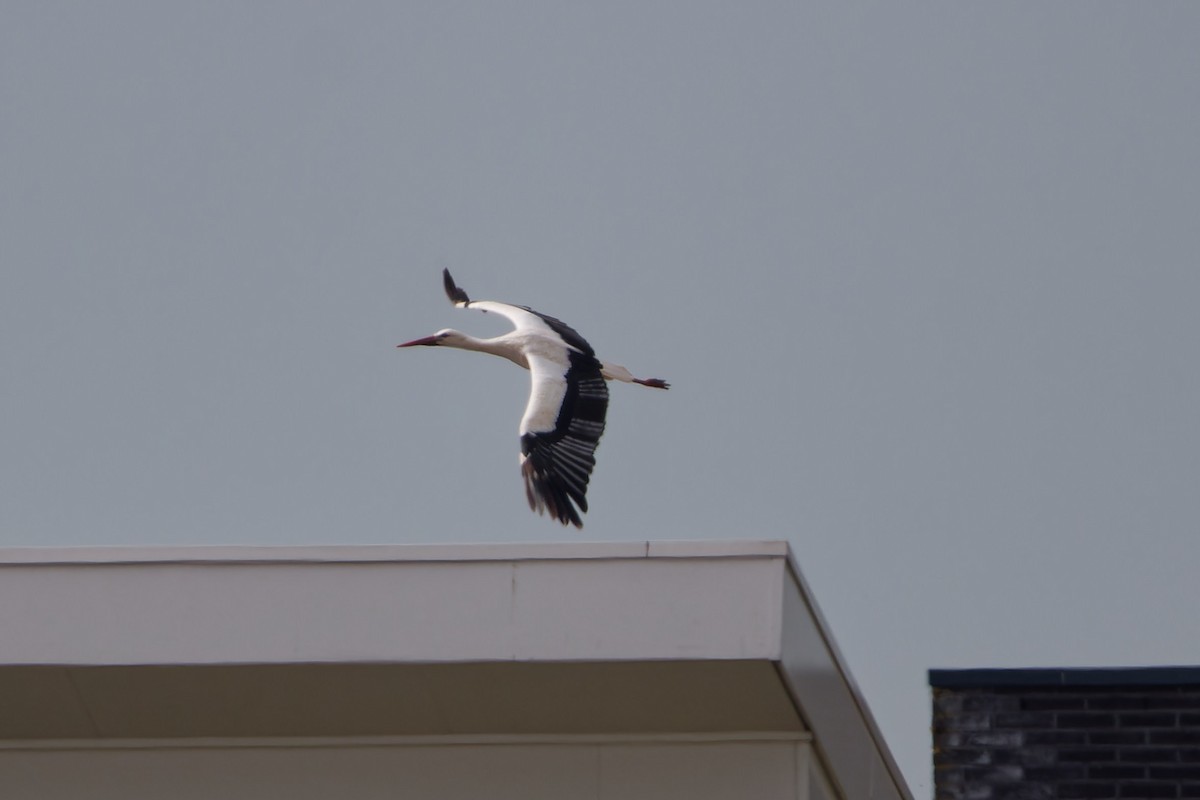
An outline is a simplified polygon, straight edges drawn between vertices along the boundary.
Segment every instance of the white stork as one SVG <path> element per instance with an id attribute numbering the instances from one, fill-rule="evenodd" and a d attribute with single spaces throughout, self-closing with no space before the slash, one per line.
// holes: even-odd
<path id="1" fill-rule="evenodd" d="M 519 428 L 521 448 L 520 464 L 530 508 L 541 514 L 544 510 L 560 522 L 582 528 L 579 512 L 587 512 L 586 491 L 595 462 L 594 454 L 604 430 L 608 396 L 606 380 L 617 380 L 662 389 L 670 388 L 663 379 L 635 379 L 625 367 L 598 361 L 591 347 L 577 332 L 563 322 L 525 307 L 492 301 L 473 301 L 453 280 L 448 270 L 443 270 L 444 288 L 454 306 L 499 314 L 515 325 L 515 330 L 491 339 L 479 339 L 452 329 L 443 329 L 432 335 L 397 345 L 401 347 L 422 346 L 442 346 L 485 352 L 503 357 L 531 371 L 532 391 Z"/>

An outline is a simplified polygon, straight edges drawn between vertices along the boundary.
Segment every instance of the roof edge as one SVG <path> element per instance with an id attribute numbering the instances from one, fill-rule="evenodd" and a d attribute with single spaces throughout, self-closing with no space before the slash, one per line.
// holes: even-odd
<path id="1" fill-rule="evenodd" d="M 831 627 L 827 621 L 801 569 L 795 552 L 787 549 L 786 562 L 791 579 L 798 589 L 800 598 L 812 620 L 834 668 L 845 686 L 853 705 L 852 711 L 865 728 L 868 737 L 879 756 L 898 797 L 904 800 L 911 800 L 914 796 L 852 672 L 834 637 Z M 799 711 L 801 704 L 790 681 L 785 678 L 784 682 Z M 821 730 L 817 728 L 817 735 L 821 736 Z"/>
<path id="2" fill-rule="evenodd" d="M 928 675 L 930 686 L 934 688 L 952 688 L 956 689 L 1002 687 L 1164 686 L 1173 685 L 1200 686 L 1200 666 L 1154 666 L 1148 667 L 1014 668 L 940 669 L 930 669 Z"/>
<path id="3" fill-rule="evenodd" d="M 678 558 L 786 557 L 789 548 L 783 540 L 680 540 L 674 541 L 413 544 L 320 545 L 91 546 L 85 547 L 0 547 L 0 567 L 15 565 L 87 565 L 91 564 L 324 563 L 505 561 Z"/>

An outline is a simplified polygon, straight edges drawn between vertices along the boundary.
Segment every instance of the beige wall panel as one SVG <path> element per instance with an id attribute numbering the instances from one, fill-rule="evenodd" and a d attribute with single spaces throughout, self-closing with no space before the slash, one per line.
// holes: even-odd
<path id="1" fill-rule="evenodd" d="M 718 798 L 796 800 L 796 742 L 782 742 L 493 745 L 159 749 L 0 751 L 4 800 L 162 800 L 271 800 L 358 800 L 362 798 L 421 798 L 425 800 L 561 800 L 565 798 L 596 798 L 600 800 L 714 800 Z"/>

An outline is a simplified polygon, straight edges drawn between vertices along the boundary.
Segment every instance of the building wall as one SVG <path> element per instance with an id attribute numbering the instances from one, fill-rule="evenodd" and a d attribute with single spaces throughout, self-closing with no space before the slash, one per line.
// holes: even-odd
<path id="1" fill-rule="evenodd" d="M 526 545 L 0 549 L 0 798 L 113 797 L 128 798 L 537 797 L 785 797 L 802 800 L 912 800 L 785 542 L 703 542 Z"/>
<path id="2" fill-rule="evenodd" d="M 373 798 L 429 798 L 433 800 L 530 800 L 584 797 L 602 800 L 756 798 L 767 800 L 829 800 L 831 796 L 805 741 L 768 739 L 763 741 L 487 742 L 452 744 L 326 742 L 305 746 L 280 742 L 170 746 L 151 744 L 103 748 L 38 747 L 0 750 L 1 795 L 7 800 L 51 800 L 86 797 L 90 800 L 263 800 L 267 798 L 310 800 Z"/>
<path id="3" fill-rule="evenodd" d="M 994 673 L 992 685 L 963 685 L 972 682 L 955 679 L 954 670 L 931 673 L 933 692 L 934 777 L 937 800 L 987 800 L 1007 798 L 1200 798 L 1200 685 L 1190 682 L 1199 675 L 1184 674 L 1182 683 L 1136 683 L 1154 677 L 1137 670 L 1106 672 L 1079 670 L 1056 671 L 1060 685 L 1053 685 L 1051 671 L 983 670 Z M 1097 680 L 1115 681 L 1106 685 L 1091 683 Z"/>

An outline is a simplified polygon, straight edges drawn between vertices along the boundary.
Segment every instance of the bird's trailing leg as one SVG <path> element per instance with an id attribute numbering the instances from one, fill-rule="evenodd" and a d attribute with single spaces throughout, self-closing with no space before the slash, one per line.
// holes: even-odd
<path id="1" fill-rule="evenodd" d="M 607 380 L 618 380 L 618 381 L 635 383 L 653 388 L 668 389 L 670 384 L 665 381 L 657 378 L 643 379 L 636 378 L 630 373 L 628 369 L 622 366 L 608 363 L 601 363 L 601 374 Z"/>

